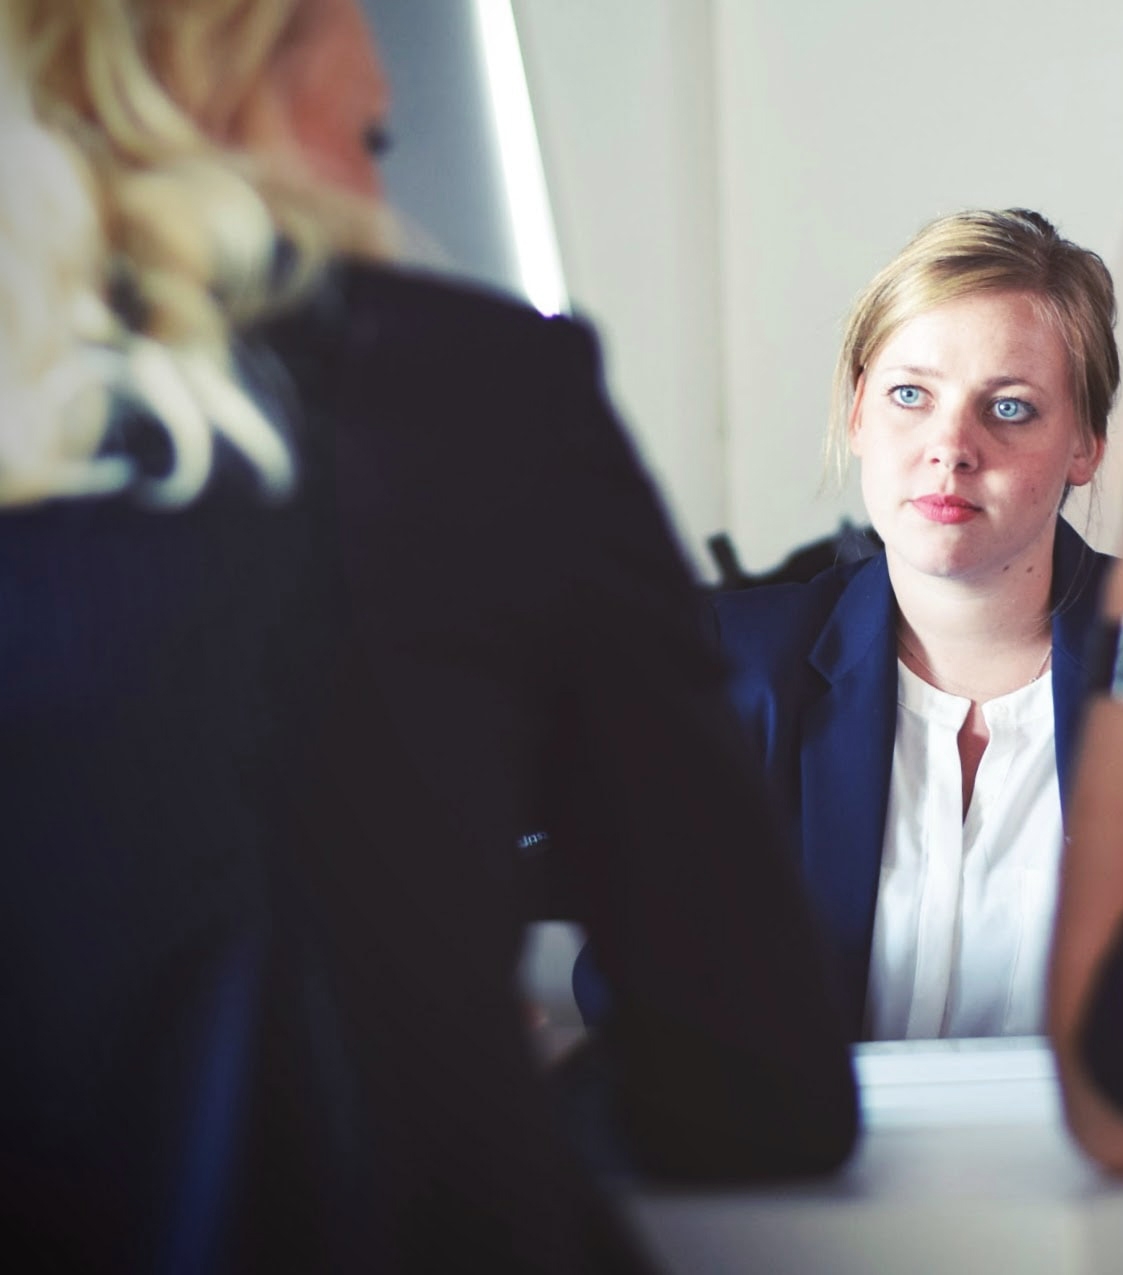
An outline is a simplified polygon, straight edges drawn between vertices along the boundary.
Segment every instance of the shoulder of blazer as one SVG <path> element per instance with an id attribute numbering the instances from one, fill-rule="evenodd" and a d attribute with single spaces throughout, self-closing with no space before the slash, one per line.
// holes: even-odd
<path id="1" fill-rule="evenodd" d="M 620 432 L 604 428 L 607 414 L 599 345 L 591 327 L 580 319 L 543 316 L 521 301 L 487 289 L 454 283 L 418 272 L 348 261 L 337 263 L 299 307 L 264 326 L 264 335 L 296 383 L 298 397 L 331 419 L 344 420 L 355 429 L 410 423 L 401 431 L 424 447 L 424 436 L 414 439 L 418 422 L 425 422 L 447 444 L 459 433 L 469 435 L 477 444 L 510 449 L 513 455 L 528 446 L 544 452 L 592 433 L 600 443 Z M 565 430 L 556 426 L 564 415 Z"/>
<path id="2" fill-rule="evenodd" d="M 1052 599 L 1053 668 L 1052 673 L 1056 761 L 1063 807 L 1066 804 L 1082 709 L 1088 682 L 1086 662 L 1087 638 L 1095 620 L 1103 576 L 1114 558 L 1094 551 L 1064 519 L 1058 519 L 1054 548 Z"/>
<path id="3" fill-rule="evenodd" d="M 883 552 L 863 561 L 829 569 L 805 584 L 768 586 L 718 595 L 713 604 L 717 635 L 728 670 L 732 697 L 741 715 L 754 726 L 769 754 L 783 729 L 791 729 L 802 706 L 819 695 L 867 654 L 893 616 L 893 599 Z"/>
<path id="4" fill-rule="evenodd" d="M 539 358 L 593 360 L 599 370 L 598 346 L 590 326 L 582 320 L 559 316 L 544 316 L 516 297 L 480 286 L 456 282 L 417 271 L 345 261 L 331 271 L 317 301 L 321 314 L 327 317 L 346 354 L 368 358 L 376 351 L 386 358 L 439 361 L 443 366 L 477 366 L 482 355 L 502 356 L 505 375 L 519 377 L 524 370 L 522 360 Z"/>
<path id="5" fill-rule="evenodd" d="M 515 298 L 403 270 L 346 261 L 336 263 L 300 305 L 246 334 L 268 348 L 288 385 L 301 432 L 310 440 L 327 435 L 364 454 L 343 459 L 394 490 L 394 499 L 416 503 L 417 492 L 427 490 L 429 516 L 437 516 L 446 502 L 463 512 L 467 476 L 505 502 L 520 490 L 546 491 L 551 468 L 568 451 L 593 451 L 601 463 L 634 466 L 634 451 L 606 403 L 598 344 L 591 328 L 580 320 L 543 316 Z"/>
<path id="6" fill-rule="evenodd" d="M 1095 618 L 1101 587 L 1106 570 L 1115 560 L 1112 556 L 1093 550 L 1072 526 L 1061 517 L 1058 521 L 1054 548 L 1052 593 L 1054 658 L 1069 661 L 1083 675 L 1085 671 L 1085 644 L 1089 629 Z"/>
<path id="7" fill-rule="evenodd" d="M 883 552 L 863 561 L 828 569 L 807 583 L 775 585 L 720 594 L 712 602 L 719 643 L 732 668 L 766 679 L 808 664 L 830 679 L 839 661 L 846 662 L 852 633 L 865 630 L 865 613 L 872 609 L 881 613 L 891 598 Z M 840 625 L 844 634 L 840 643 L 830 636 Z"/>

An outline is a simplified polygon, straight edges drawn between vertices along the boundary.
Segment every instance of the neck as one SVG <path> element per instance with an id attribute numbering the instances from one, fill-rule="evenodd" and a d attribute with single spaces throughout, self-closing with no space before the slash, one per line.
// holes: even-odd
<path id="1" fill-rule="evenodd" d="M 1010 692 L 1032 681 L 1046 669 L 1051 646 L 1051 558 L 1044 569 L 1027 570 L 1025 564 L 1011 566 L 997 582 L 979 583 L 921 575 L 904 567 L 889 554 L 889 574 L 898 606 L 899 653 L 906 664 L 920 677 L 943 690 L 981 702 Z"/>

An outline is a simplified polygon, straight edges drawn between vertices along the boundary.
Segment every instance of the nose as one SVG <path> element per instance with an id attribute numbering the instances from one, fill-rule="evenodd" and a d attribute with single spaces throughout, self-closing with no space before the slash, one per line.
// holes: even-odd
<path id="1" fill-rule="evenodd" d="M 977 468 L 979 462 L 975 422 L 968 405 L 948 405 L 930 416 L 931 433 L 926 445 L 926 459 L 931 465 L 955 472 L 970 472 Z"/>

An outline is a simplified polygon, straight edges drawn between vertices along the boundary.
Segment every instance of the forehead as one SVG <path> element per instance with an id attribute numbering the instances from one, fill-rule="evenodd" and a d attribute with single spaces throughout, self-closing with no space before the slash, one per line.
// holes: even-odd
<path id="1" fill-rule="evenodd" d="M 898 366 L 925 368 L 947 375 L 975 375 L 989 379 L 1000 376 L 1040 383 L 1062 377 L 1067 382 L 1070 366 L 1067 343 L 1052 312 L 1038 295 L 1024 291 L 979 292 L 943 302 L 920 312 L 894 329 L 870 362 L 871 374 Z"/>

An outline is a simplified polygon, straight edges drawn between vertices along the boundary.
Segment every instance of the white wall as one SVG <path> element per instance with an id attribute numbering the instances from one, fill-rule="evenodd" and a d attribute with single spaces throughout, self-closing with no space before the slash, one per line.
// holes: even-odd
<path id="1" fill-rule="evenodd" d="M 571 293 L 606 335 L 613 389 L 671 495 L 689 541 L 728 525 L 748 566 L 763 569 L 800 543 L 833 530 L 842 512 L 862 517 L 856 494 L 818 496 L 820 447 L 839 326 L 853 294 L 927 219 L 962 207 L 1025 205 L 1044 211 L 1073 239 L 1100 252 L 1123 279 L 1123 5 L 1116 0 L 1018 0 L 585 0 L 514 0 Z M 1100 544 L 1123 540 L 1122 454 L 1105 477 Z"/>
<path id="2" fill-rule="evenodd" d="M 510 237 L 502 170 L 483 64 L 478 54 L 475 14 L 466 0 L 363 0 L 389 74 L 391 94 L 389 129 L 393 145 L 379 163 L 388 195 L 397 215 L 401 242 L 396 247 L 411 264 L 448 273 L 493 287 L 517 293 L 520 285 L 517 257 Z"/>
<path id="3" fill-rule="evenodd" d="M 604 343 L 612 395 L 660 480 L 691 545 L 725 524 L 725 446 L 722 431 L 716 140 L 709 0 L 515 0 L 514 5 L 567 281 L 575 309 L 596 321 Z"/>

